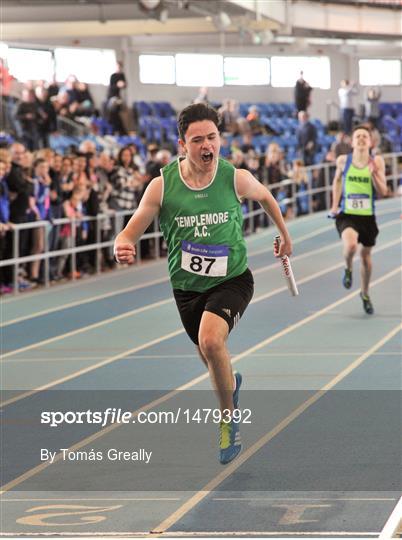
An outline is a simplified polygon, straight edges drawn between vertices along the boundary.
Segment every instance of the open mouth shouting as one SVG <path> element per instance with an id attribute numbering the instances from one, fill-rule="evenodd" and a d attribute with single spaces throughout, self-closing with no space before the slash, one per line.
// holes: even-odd
<path id="1" fill-rule="evenodd" d="M 203 154 L 202 152 L 201 158 L 204 164 L 205 163 L 211 163 L 213 160 L 213 153 L 211 152 L 204 152 Z"/>

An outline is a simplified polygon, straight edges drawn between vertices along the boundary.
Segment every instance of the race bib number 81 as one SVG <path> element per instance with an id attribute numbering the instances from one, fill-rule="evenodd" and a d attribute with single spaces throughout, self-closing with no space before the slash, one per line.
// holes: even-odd
<path id="1" fill-rule="evenodd" d="M 371 207 L 371 201 L 369 196 L 364 194 L 349 194 L 346 200 L 346 206 L 347 210 L 369 210 Z"/>
<path id="2" fill-rule="evenodd" d="M 226 276 L 227 272 L 227 266 L 229 251 L 229 246 L 197 244 L 186 241 L 182 241 L 182 250 L 181 267 L 182 269 L 195 274 L 211 277 Z"/>

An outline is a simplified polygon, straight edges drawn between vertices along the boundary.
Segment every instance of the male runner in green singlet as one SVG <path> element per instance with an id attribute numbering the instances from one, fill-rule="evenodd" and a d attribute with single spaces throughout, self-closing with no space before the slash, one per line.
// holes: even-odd
<path id="1" fill-rule="evenodd" d="M 268 190 L 246 170 L 237 170 L 228 162 L 219 158 L 220 146 L 217 111 L 202 103 L 188 106 L 180 114 L 178 122 L 179 142 L 185 156 L 163 168 L 160 176 L 152 180 L 145 192 L 138 208 L 125 228 L 115 239 L 115 256 L 118 262 L 130 264 L 134 262 L 136 244 L 155 216 L 159 214 L 161 229 L 168 246 L 168 267 L 174 295 L 184 328 L 198 349 L 201 358 L 207 367 L 218 396 L 223 418 L 228 418 L 224 411 L 231 412 L 238 407 L 238 397 L 241 380 L 240 373 L 233 374 L 226 343 L 229 333 L 239 320 L 253 296 L 253 277 L 247 266 L 246 246 L 242 232 L 243 219 L 241 205 L 243 199 L 258 201 L 277 226 L 281 239 L 278 256 L 291 255 L 291 241 L 277 203 Z M 231 420 L 220 422 L 220 463 L 228 463 L 240 453 L 241 446 L 238 422 Z"/>
<path id="2" fill-rule="evenodd" d="M 332 189 L 333 200 L 331 213 L 336 219 L 336 226 L 343 243 L 344 254 L 346 266 L 343 278 L 343 286 L 348 289 L 352 286 L 352 266 L 353 258 L 357 250 L 358 243 L 362 244 L 361 253 L 361 296 L 364 311 L 368 314 L 374 314 L 374 309 L 368 293 L 372 268 L 371 251 L 375 243 L 378 232 L 375 216 L 375 203 L 376 193 L 384 197 L 387 193 L 385 177 L 385 165 L 382 156 L 370 157 L 371 137 L 369 129 L 365 126 L 358 126 L 353 130 L 352 139 L 353 152 L 348 155 L 340 155 L 337 159 L 337 166 Z"/>

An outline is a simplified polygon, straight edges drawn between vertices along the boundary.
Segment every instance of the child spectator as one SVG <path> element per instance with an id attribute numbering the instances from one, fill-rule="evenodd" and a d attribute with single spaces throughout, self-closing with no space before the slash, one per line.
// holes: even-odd
<path id="1" fill-rule="evenodd" d="M 308 189 L 308 177 L 302 160 L 297 159 L 293 161 L 293 167 L 291 171 L 289 171 L 289 177 L 293 179 L 295 187 L 293 192 L 296 197 L 296 215 L 298 216 L 307 214 L 309 211 L 309 199 L 307 194 L 305 193 Z"/>
<path id="2" fill-rule="evenodd" d="M 49 164 L 43 158 L 39 158 L 34 162 L 33 169 L 34 174 L 32 179 L 33 185 L 33 196 L 31 200 L 31 208 L 35 221 L 43 221 L 49 219 L 50 201 L 50 193 L 51 179 L 49 173 Z M 35 255 L 43 253 L 45 246 L 45 241 L 46 227 L 38 227 L 32 230 L 32 247 L 31 254 Z M 31 263 L 31 282 L 37 284 L 40 282 L 39 275 L 41 264 L 41 260 L 36 260 Z"/>
<path id="3" fill-rule="evenodd" d="M 63 202 L 64 215 L 71 220 L 77 220 L 74 224 L 70 223 L 63 225 L 60 234 L 60 249 L 68 249 L 73 247 L 75 241 L 78 246 L 77 239 L 85 240 L 86 234 L 85 229 L 82 230 L 80 221 L 83 216 L 83 204 L 87 193 L 85 188 L 81 186 L 77 186 L 72 190 L 71 198 Z M 60 255 L 58 262 L 58 269 L 57 274 L 59 279 L 63 278 L 66 270 L 66 263 L 70 256 L 68 255 Z M 77 271 L 73 272 L 71 268 L 69 274 L 70 277 L 79 278 L 81 274 Z"/>
<path id="4" fill-rule="evenodd" d="M 112 174 L 111 179 L 113 190 L 109 202 L 109 206 L 115 210 L 128 210 L 132 211 L 137 208 L 140 194 L 142 190 L 143 178 L 133 160 L 132 152 L 129 148 L 125 147 L 119 151 L 117 162 L 117 166 Z M 124 220 L 125 225 L 132 215 L 130 213 Z"/>
<path id="5" fill-rule="evenodd" d="M 8 162 L 0 157 L 0 260 L 11 258 L 12 250 L 11 244 L 12 240 L 9 232 L 12 228 L 12 224 L 10 222 L 10 204 L 8 188 L 5 177 L 9 168 Z M 12 283 L 12 271 L 11 267 L 0 267 L 0 294 L 12 293 L 11 281 Z"/>

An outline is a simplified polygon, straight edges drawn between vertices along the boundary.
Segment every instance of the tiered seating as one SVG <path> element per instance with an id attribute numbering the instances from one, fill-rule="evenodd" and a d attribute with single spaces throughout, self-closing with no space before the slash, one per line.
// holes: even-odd
<path id="1" fill-rule="evenodd" d="M 296 118 L 296 111 L 293 103 L 251 103 L 240 103 L 239 107 L 240 113 L 243 117 L 247 116 L 250 107 L 253 105 L 257 106 L 260 113 L 261 123 L 269 129 L 278 134 L 278 136 L 258 136 L 253 138 L 253 143 L 257 150 L 262 153 L 265 152 L 267 145 L 273 142 L 278 143 L 285 151 L 286 155 L 286 159 L 289 163 L 298 157 L 296 132 L 299 124 Z M 313 119 L 311 120 L 317 129 L 318 135 L 318 151 L 315 158 L 315 163 L 320 163 L 324 158 L 329 148 L 334 141 L 335 137 L 327 134 L 325 128 L 319 119 Z"/>
<path id="2" fill-rule="evenodd" d="M 380 103 L 381 121 L 381 127 L 386 133 L 384 136 L 389 140 L 392 146 L 392 152 L 400 152 L 402 148 L 402 102 L 397 102 L 395 103 Z"/>
<path id="3" fill-rule="evenodd" d="M 81 142 L 85 140 L 92 140 L 96 144 L 96 148 L 97 152 L 101 152 L 103 150 L 103 146 L 100 145 L 95 136 L 91 135 L 76 136 L 72 136 L 57 134 L 52 134 L 49 139 L 50 147 L 56 152 L 63 155 L 71 151 L 72 148 L 74 147 L 78 148 Z"/>
<path id="4" fill-rule="evenodd" d="M 151 102 L 140 101 L 132 103 L 138 122 L 138 132 L 149 141 L 155 141 L 159 143 L 168 142 L 176 143 L 178 135 L 176 121 L 176 113 L 170 103 L 163 101 Z"/>
<path id="5" fill-rule="evenodd" d="M 119 145 L 124 146 L 126 146 L 130 144 L 135 144 L 141 156 L 145 159 L 147 150 L 146 147 L 140 137 L 136 136 L 124 135 L 126 136 L 120 136 L 116 137 L 116 141 Z"/>
<path id="6" fill-rule="evenodd" d="M 97 131 L 100 136 L 111 135 L 114 133 L 113 128 L 111 125 L 105 118 L 101 117 L 95 117 L 95 116 L 91 118 L 91 120 L 92 124 L 96 127 Z"/>
<path id="7" fill-rule="evenodd" d="M 0 133 L 0 147 L 5 147 L 11 145 L 16 140 L 10 134 L 1 132 L 3 133 Z"/>

